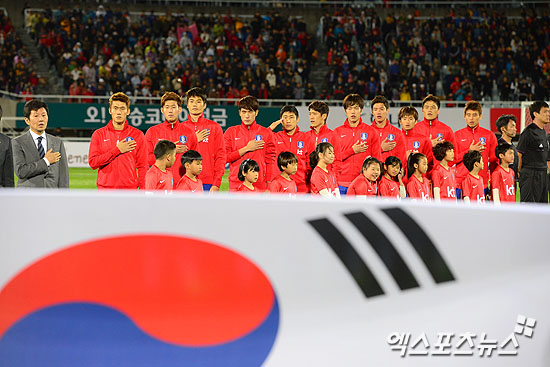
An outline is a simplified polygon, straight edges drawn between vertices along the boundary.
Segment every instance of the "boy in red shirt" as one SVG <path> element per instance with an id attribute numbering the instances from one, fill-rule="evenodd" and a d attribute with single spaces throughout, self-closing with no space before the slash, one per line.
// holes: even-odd
<path id="1" fill-rule="evenodd" d="M 181 163 L 185 170 L 185 173 L 177 184 L 176 190 L 181 191 L 199 192 L 203 193 L 203 184 L 200 178 L 197 177 L 202 173 L 203 167 L 203 159 L 199 152 L 194 150 L 190 150 L 182 154 Z"/>
<path id="2" fill-rule="evenodd" d="M 145 189 L 148 191 L 163 190 L 166 192 L 171 192 L 174 184 L 173 176 L 169 168 L 173 166 L 176 154 L 176 144 L 167 140 L 161 140 L 155 145 L 154 152 L 156 160 L 154 165 L 150 167 L 146 175 Z"/>
<path id="3" fill-rule="evenodd" d="M 455 172 L 454 167 L 450 167 L 449 165 L 454 159 L 454 146 L 448 141 L 444 141 L 437 144 L 433 149 L 435 159 L 439 161 L 439 162 L 434 168 L 432 175 L 433 188 L 435 201 L 448 200 L 456 201 L 455 182 Z"/>
<path id="4" fill-rule="evenodd" d="M 418 120 L 418 112 L 413 106 L 406 106 L 401 108 L 398 116 L 399 122 L 402 127 L 405 140 L 405 149 L 407 159 L 410 154 L 421 153 L 427 157 L 428 165 L 428 172 L 430 172 L 433 165 L 433 152 L 431 142 L 425 137 L 416 133 L 415 127 Z M 406 171 L 403 175 L 407 176 Z"/>
<path id="5" fill-rule="evenodd" d="M 290 152 L 281 152 L 278 156 L 277 162 L 279 169 L 282 173 L 273 179 L 269 187 L 269 191 L 272 193 L 279 193 L 288 194 L 292 196 L 298 192 L 296 184 L 291 176 L 295 175 L 297 171 L 298 167 L 298 159 L 294 153 Z"/>
<path id="6" fill-rule="evenodd" d="M 390 124 L 387 116 L 389 112 L 389 102 L 384 96 L 378 95 L 371 102 L 371 111 L 374 117 L 372 125 L 373 129 L 379 133 L 379 150 L 381 154 L 380 160 L 384 160 L 390 156 L 395 156 L 404 162 L 406 159 L 405 141 L 402 133 L 398 128 Z"/>
<path id="7" fill-rule="evenodd" d="M 168 140 L 176 143 L 176 160 L 174 164 L 170 169 L 173 175 L 175 182 L 178 182 L 184 173 L 180 160 L 183 153 L 188 150 L 197 148 L 197 137 L 194 130 L 179 122 L 178 116 L 182 111 L 182 98 L 177 94 L 173 92 L 166 92 L 161 99 L 161 111 L 165 118 L 164 122 L 149 128 L 146 133 L 145 137 L 147 141 L 148 151 L 149 151 L 148 160 L 149 166 L 155 162 L 155 158 L 153 152 L 155 144 L 160 140 Z"/>
<path id="8" fill-rule="evenodd" d="M 462 160 L 465 167 L 469 172 L 462 182 L 462 190 L 463 200 L 469 203 L 473 201 L 479 204 L 485 204 L 485 198 L 484 181 L 480 174 L 483 169 L 483 158 L 481 153 L 472 149 L 464 155 Z"/>
<path id="9" fill-rule="evenodd" d="M 207 105 L 207 96 L 203 89 L 196 87 L 186 92 L 186 105 L 189 112 L 188 119 L 182 123 L 196 132 L 198 143 L 196 150 L 202 155 L 203 169 L 200 177 L 203 184 L 204 191 L 219 191 L 222 178 L 225 173 L 226 153 L 222 128 L 217 122 L 206 119 L 203 115 Z"/>
<path id="10" fill-rule="evenodd" d="M 236 191 L 241 184 L 238 178 L 240 165 L 244 160 L 249 159 L 256 161 L 259 167 L 258 178 L 255 184 L 255 188 L 261 192 L 265 192 L 272 178 L 275 164 L 275 148 L 272 131 L 268 128 L 262 126 L 256 123 L 256 118 L 258 114 L 259 106 L 258 100 L 252 96 L 245 96 L 238 101 L 239 114 L 242 121 L 241 125 L 229 127 L 226 131 L 224 135 L 226 154 L 226 161 L 230 164 L 229 183 L 229 191 Z"/>
<path id="11" fill-rule="evenodd" d="M 514 163 L 514 150 L 512 145 L 504 142 L 497 146 L 495 154 L 499 159 L 500 163 L 492 173 L 491 177 L 492 197 L 495 204 L 500 204 L 500 202 L 516 202 L 515 183 L 515 174 L 512 168 L 510 168 L 510 164 Z"/>
<path id="12" fill-rule="evenodd" d="M 126 119 L 130 112 L 130 98 L 123 93 L 119 92 L 112 95 L 109 100 L 109 112 L 112 118 L 106 126 L 95 131 L 92 136 L 89 151 L 89 164 L 92 169 L 98 169 L 97 182 L 98 189 L 145 189 L 145 178 L 148 166 L 147 161 L 147 148 L 144 134 L 139 130 L 129 125 Z"/>
<path id="13" fill-rule="evenodd" d="M 418 122 L 414 128 L 416 134 L 423 136 L 429 139 L 433 148 L 437 143 L 447 141 L 456 146 L 455 135 L 452 129 L 447 125 L 437 119 L 440 112 L 440 99 L 432 94 L 430 94 L 424 98 L 422 102 L 422 111 L 424 118 L 422 121 Z"/>
<path id="14" fill-rule="evenodd" d="M 371 156 L 378 159 L 381 157 L 379 146 L 380 146 L 379 137 L 377 131 L 362 121 L 361 115 L 364 105 L 364 100 L 359 94 L 350 94 L 343 100 L 343 105 L 347 118 L 342 126 L 338 127 L 334 131 L 340 140 L 342 162 L 340 176 L 338 176 L 339 188 L 341 195 L 346 195 L 348 188 L 352 182 L 362 170 L 362 165 L 366 158 Z"/>

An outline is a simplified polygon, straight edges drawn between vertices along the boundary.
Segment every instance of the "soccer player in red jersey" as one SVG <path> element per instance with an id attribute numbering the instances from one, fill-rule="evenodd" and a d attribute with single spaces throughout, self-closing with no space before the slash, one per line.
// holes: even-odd
<path id="1" fill-rule="evenodd" d="M 362 166 L 362 173 L 352 181 L 349 187 L 347 195 L 361 198 L 365 198 L 368 196 L 376 196 L 378 193 L 378 185 L 377 181 L 380 176 L 381 170 L 381 163 L 375 157 L 367 157 Z"/>
<path id="2" fill-rule="evenodd" d="M 433 164 L 433 155 L 432 146 L 429 139 L 416 133 L 414 129 L 418 119 L 418 112 L 413 106 L 406 106 L 401 108 L 399 112 L 398 118 L 402 128 L 405 139 L 405 148 L 407 158 L 410 154 L 417 153 L 422 153 L 427 157 L 428 163 L 428 174 Z M 407 173 L 404 174 L 408 177 Z"/>
<path id="3" fill-rule="evenodd" d="M 510 164 L 514 163 L 514 150 L 511 144 L 504 142 L 497 146 L 495 154 L 499 159 L 500 163 L 492 173 L 491 178 L 492 195 L 494 203 L 498 204 L 502 202 L 516 202 L 515 183 L 515 174 L 513 170 L 510 166 Z"/>
<path id="4" fill-rule="evenodd" d="M 260 168 L 257 162 L 251 159 L 246 159 L 241 163 L 238 174 L 238 179 L 243 183 L 235 190 L 239 192 L 250 193 L 256 193 L 260 192 L 256 188 L 254 184 L 258 181 Z"/>
<path id="5" fill-rule="evenodd" d="M 175 182 L 178 182 L 185 172 L 181 164 L 181 155 L 189 149 L 197 149 L 197 138 L 194 130 L 179 122 L 178 116 L 182 111 L 182 98 L 177 94 L 173 92 L 166 92 L 161 99 L 161 111 L 165 118 L 164 122 L 151 127 L 147 131 L 145 135 L 148 148 L 148 161 L 149 165 L 154 164 L 155 158 L 153 153 L 154 147 L 159 140 L 170 140 L 176 144 L 176 160 L 174 164 L 170 169 L 173 175 Z"/>
<path id="6" fill-rule="evenodd" d="M 197 150 L 202 157 L 202 162 L 203 169 L 200 178 L 203 183 L 203 187 L 204 191 L 219 191 L 222 178 L 225 172 L 226 154 L 223 132 L 219 124 L 204 117 L 204 112 L 207 105 L 207 96 L 203 89 L 196 87 L 186 92 L 186 105 L 189 112 L 188 119 L 182 123 L 196 132 L 198 143 Z"/>
<path id="7" fill-rule="evenodd" d="M 334 148 L 329 142 L 320 142 L 317 146 L 315 151 L 310 154 L 310 164 L 313 169 L 311 176 L 311 195 L 320 195 L 327 198 L 340 198 L 340 191 L 339 191 L 337 178 L 330 168 L 330 165 L 334 162 L 335 158 Z"/>
<path id="8" fill-rule="evenodd" d="M 381 153 L 381 159 L 384 160 L 390 156 L 395 156 L 404 161 L 406 158 L 405 141 L 402 132 L 396 127 L 390 124 L 387 116 L 389 112 L 389 101 L 383 96 L 378 95 L 371 102 L 371 111 L 374 117 L 374 120 L 372 126 L 379 135 L 379 150 Z"/>
<path id="9" fill-rule="evenodd" d="M 472 150 L 480 152 L 486 164 L 482 168 L 479 174 L 483 178 L 484 186 L 487 188 L 489 178 L 489 165 L 498 161 L 494 154 L 497 144 L 496 136 L 491 131 L 481 127 L 479 123 L 482 117 L 482 108 L 480 103 L 476 101 L 470 101 L 465 104 L 464 115 L 467 126 L 455 133 L 456 142 L 455 149 L 456 178 L 457 198 L 461 198 L 460 191 L 462 182 L 468 174 L 468 170 L 463 163 L 463 157 L 468 151 Z M 486 189 L 486 196 L 490 191 Z"/>
<path id="10" fill-rule="evenodd" d="M 230 164 L 229 183 L 229 190 L 234 191 L 242 185 L 238 178 L 240 166 L 243 161 L 247 159 L 253 159 L 259 166 L 259 176 L 255 185 L 256 189 L 262 192 L 266 190 L 272 178 L 276 160 L 275 149 L 273 134 L 271 130 L 256 123 L 256 118 L 258 114 L 259 106 L 258 100 L 252 96 L 245 96 L 239 100 L 238 104 L 239 114 L 242 121 L 241 125 L 229 127 L 226 131 L 224 135 L 226 154 L 226 161 Z"/>
<path id="11" fill-rule="evenodd" d="M 274 178 L 271 183 L 269 187 L 270 193 L 278 193 L 287 194 L 291 196 L 295 196 L 297 192 L 297 186 L 292 177 L 296 174 L 298 167 L 298 159 L 294 153 L 290 152 L 281 152 L 278 156 L 277 163 L 280 171 L 281 171 L 280 175 Z"/>
<path id="12" fill-rule="evenodd" d="M 402 163 L 400 159 L 393 156 L 391 156 L 385 159 L 384 166 L 384 173 L 378 185 L 379 189 L 379 195 L 383 197 L 387 197 L 394 198 L 399 200 L 406 197 L 406 192 L 405 187 L 402 181 Z"/>
<path id="13" fill-rule="evenodd" d="M 455 134 L 449 126 L 438 120 L 438 116 L 440 112 L 440 99 L 432 94 L 430 94 L 424 98 L 422 102 L 422 111 L 424 118 L 422 121 L 418 122 L 414 128 L 415 133 L 430 139 L 433 148 L 439 142 L 447 141 L 456 146 Z"/>
<path id="14" fill-rule="evenodd" d="M 379 147 L 380 145 L 378 133 L 373 128 L 362 121 L 361 115 L 364 105 L 364 100 L 359 94 L 350 94 L 344 98 L 343 105 L 347 118 L 342 126 L 340 126 L 333 131 L 340 140 L 340 144 L 342 151 L 342 159 L 341 172 L 338 177 L 339 187 L 341 195 L 345 195 L 352 181 L 357 177 L 357 173 L 361 171 L 363 163 L 367 157 L 371 156 L 380 159 L 381 156 Z"/>
<path id="15" fill-rule="evenodd" d="M 172 167 L 176 158 L 176 146 L 173 142 L 166 140 L 161 140 L 155 145 L 154 152 L 156 160 L 154 165 L 150 167 L 146 175 L 145 189 L 148 191 L 164 190 L 166 192 L 171 192 L 173 188 L 174 184 L 173 176 L 169 168 Z"/>
<path id="16" fill-rule="evenodd" d="M 482 154 L 477 151 L 473 150 L 467 152 L 463 157 L 463 164 L 469 172 L 463 181 L 462 190 L 463 200 L 469 203 L 473 201 L 479 204 L 485 204 L 485 198 L 484 181 L 480 174 L 480 173 L 484 166 Z"/>
<path id="17" fill-rule="evenodd" d="M 432 200 L 431 196 L 428 181 L 424 176 L 426 174 L 428 167 L 427 157 L 421 153 L 412 153 L 408 159 L 408 168 L 407 170 L 409 179 L 407 185 L 407 189 L 408 197 L 415 200 L 420 199 L 425 202 Z"/>
<path id="18" fill-rule="evenodd" d="M 119 92 L 112 95 L 109 100 L 109 112 L 112 118 L 106 126 L 95 131 L 92 136 L 89 151 L 89 164 L 92 169 L 98 169 L 97 182 L 98 189 L 145 189 L 145 178 L 148 167 L 147 158 L 147 148 L 144 134 L 139 130 L 129 125 L 126 119 L 130 112 L 130 98 L 123 93 Z"/>
<path id="19" fill-rule="evenodd" d="M 182 154 L 181 159 L 181 164 L 185 169 L 185 173 L 184 175 L 177 184 L 176 190 L 181 191 L 187 191 L 201 193 L 203 192 L 203 183 L 199 177 L 199 176 L 203 170 L 203 159 L 201 155 L 198 151 L 190 150 Z"/>
<path id="20" fill-rule="evenodd" d="M 434 194 L 434 198 L 436 201 L 445 200 L 449 200 L 456 201 L 455 180 L 455 168 L 449 166 L 454 159 L 454 147 L 450 141 L 444 141 L 439 143 L 433 148 L 434 156 L 439 162 L 434 168 L 432 174 L 432 178 Z"/>
<path id="21" fill-rule="evenodd" d="M 282 124 L 283 131 L 274 133 L 275 146 L 277 158 L 283 152 L 291 152 L 295 154 L 298 160 L 298 165 L 296 173 L 293 177 L 299 193 L 308 193 L 308 187 L 306 183 L 306 178 L 309 168 L 309 155 L 315 148 L 311 142 L 307 133 L 300 131 L 298 126 L 299 118 L 298 111 L 296 107 L 292 105 L 284 105 L 280 112 L 280 119 L 269 126 L 271 130 L 275 129 L 278 124 Z M 277 174 L 275 178 L 280 177 Z"/>
<path id="22" fill-rule="evenodd" d="M 329 168 L 335 175 L 338 179 L 341 172 L 342 167 L 342 152 L 340 142 L 340 136 L 326 126 L 326 121 L 329 111 L 329 106 L 325 102 L 319 101 L 313 101 L 308 105 L 310 125 L 310 130 L 306 133 L 313 148 L 317 147 L 318 143 L 325 142 L 329 143 L 333 146 L 335 157 L 333 163 L 329 165 Z"/>

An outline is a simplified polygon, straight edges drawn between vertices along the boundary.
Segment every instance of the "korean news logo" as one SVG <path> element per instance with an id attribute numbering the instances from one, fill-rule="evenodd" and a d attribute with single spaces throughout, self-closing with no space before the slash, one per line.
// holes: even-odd
<path id="1" fill-rule="evenodd" d="M 438 332 L 434 342 L 431 345 L 429 337 L 424 333 L 417 337 L 411 337 L 411 333 L 406 332 L 402 333 L 394 332 L 388 335 L 387 341 L 392 351 L 399 351 L 402 358 L 409 356 L 468 356 L 472 357 L 476 356 L 480 357 L 505 356 L 518 356 L 521 337 L 532 338 L 536 324 L 536 319 L 527 317 L 523 315 L 518 315 L 515 326 L 510 335 L 500 342 L 495 339 L 490 339 L 487 333 L 483 332 L 480 334 L 469 332 L 464 332 L 457 334 L 450 332 Z"/>

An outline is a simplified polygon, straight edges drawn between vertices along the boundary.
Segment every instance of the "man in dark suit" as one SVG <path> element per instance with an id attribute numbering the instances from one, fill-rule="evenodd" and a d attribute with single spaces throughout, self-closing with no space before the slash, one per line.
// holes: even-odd
<path id="1" fill-rule="evenodd" d="M 44 102 L 34 99 L 25 103 L 24 110 L 25 121 L 30 128 L 28 132 L 14 139 L 12 144 L 14 161 L 15 172 L 19 179 L 17 187 L 54 188 L 69 188 L 69 181 L 68 164 L 65 149 L 62 140 L 45 132 L 48 122 L 48 106 Z"/>
<path id="2" fill-rule="evenodd" d="M 11 143 L 11 139 L 5 135 L 0 133 L 0 187 L 14 187 L 14 179 L 13 160 Z M 0 121 L 3 113 L 1 105 L 0 105 Z"/>

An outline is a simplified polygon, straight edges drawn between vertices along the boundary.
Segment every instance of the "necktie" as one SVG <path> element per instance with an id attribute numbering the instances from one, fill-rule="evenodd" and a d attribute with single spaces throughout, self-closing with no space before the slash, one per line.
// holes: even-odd
<path id="1" fill-rule="evenodd" d="M 38 151 L 41 159 L 42 158 L 45 156 L 44 146 L 43 148 L 42 141 L 43 137 L 38 137 Z"/>

